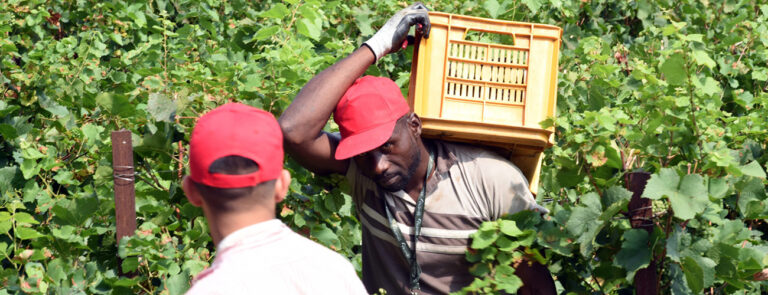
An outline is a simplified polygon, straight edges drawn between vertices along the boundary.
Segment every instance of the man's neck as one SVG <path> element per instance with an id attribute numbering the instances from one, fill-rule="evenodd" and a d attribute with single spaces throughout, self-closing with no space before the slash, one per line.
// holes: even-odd
<path id="1" fill-rule="evenodd" d="M 274 212 L 262 212 L 265 210 L 254 210 L 252 211 L 246 211 L 238 213 L 214 214 L 206 214 L 206 218 L 208 219 L 209 227 L 215 246 L 218 246 L 223 239 L 232 233 L 240 229 L 259 223 L 271 220 L 275 218 Z"/>
<path id="2" fill-rule="evenodd" d="M 425 175 L 427 172 L 429 161 L 431 161 L 430 156 L 425 144 L 423 142 L 419 147 L 421 155 L 421 160 L 413 176 L 403 190 L 415 201 L 417 201 L 422 189 L 426 185 L 425 181 Z M 435 170 L 433 166 L 432 172 Z"/>

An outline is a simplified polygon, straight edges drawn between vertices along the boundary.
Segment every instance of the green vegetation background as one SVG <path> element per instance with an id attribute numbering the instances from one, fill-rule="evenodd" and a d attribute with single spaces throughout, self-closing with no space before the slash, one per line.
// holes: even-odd
<path id="1" fill-rule="evenodd" d="M 0 294 L 154 293 L 181 294 L 189 285 L 190 278 L 212 262 L 213 248 L 201 210 L 188 204 L 178 184 L 186 162 L 188 135 L 197 116 L 228 101 L 238 101 L 280 114 L 298 91 L 313 75 L 355 49 L 395 12 L 408 4 L 403 1 L 247 1 L 239 0 L 33 1 L 2 0 L 0 14 L 0 239 Z M 478 264 L 472 269 L 479 277 L 467 292 L 515 291 L 520 284 L 507 265 L 519 257 L 518 245 L 550 266 L 560 292 L 631 294 L 634 273 L 654 260 L 659 267 L 661 293 L 765 294 L 768 284 L 754 281 L 752 275 L 768 265 L 766 173 L 768 130 L 768 4 L 764 1 L 730 1 L 490 0 L 466 2 L 426 1 L 431 10 L 502 19 L 553 24 L 564 28 L 558 87 L 558 117 L 542 124 L 556 126 L 556 146 L 547 151 L 538 200 L 553 211 L 544 219 L 525 214 L 482 226 L 467 258 Z M 278 207 L 279 216 L 294 229 L 344 255 L 360 268 L 360 228 L 340 178 L 316 178 L 287 158 L 286 163 L 294 178 L 288 199 Z M 116 245 L 113 193 L 110 132 L 123 128 L 132 131 L 135 154 L 138 231 L 134 237 Z M 624 173 L 638 169 L 654 173 L 644 195 L 655 200 L 654 232 L 631 229 L 625 214 L 630 193 L 625 188 Z M 407 90 L 411 50 L 390 55 L 367 71 L 371 75 L 389 76 Z M 135 277 L 119 277 L 119 269 Z"/>

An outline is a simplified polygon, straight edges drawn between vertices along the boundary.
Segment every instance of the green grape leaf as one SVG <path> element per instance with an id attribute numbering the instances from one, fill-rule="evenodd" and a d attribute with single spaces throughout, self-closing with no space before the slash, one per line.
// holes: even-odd
<path id="1" fill-rule="evenodd" d="M 501 232 L 509 236 L 513 237 L 517 237 L 523 234 L 523 233 L 516 225 L 515 221 L 507 220 L 500 220 L 499 223 L 499 228 Z"/>
<path id="2" fill-rule="evenodd" d="M 715 67 L 716 63 L 705 51 L 701 50 L 694 50 L 692 55 L 694 60 L 696 61 L 697 65 L 703 65 L 711 69 Z"/>
<path id="3" fill-rule="evenodd" d="M 704 276 L 702 268 L 693 258 L 687 256 L 682 258 L 682 267 L 688 286 L 694 294 L 699 294 L 704 286 L 703 276 Z"/>
<path id="4" fill-rule="evenodd" d="M 760 81 L 768 81 L 768 69 L 764 68 L 760 68 L 752 71 L 752 74 L 751 72 L 752 79 Z"/>
<path id="5" fill-rule="evenodd" d="M 633 278 L 636 271 L 649 265 L 651 256 L 650 249 L 648 243 L 648 233 L 642 229 L 632 229 L 625 232 L 622 236 L 623 241 L 622 244 L 621 249 L 617 254 L 613 262 L 614 265 L 625 269 L 627 273 L 626 279 L 632 283 Z"/>
<path id="6" fill-rule="evenodd" d="M 703 42 L 703 35 L 701 34 L 688 34 L 690 35 L 686 35 L 682 36 L 682 40 L 683 39 L 690 41 Z"/>
<path id="7" fill-rule="evenodd" d="M 709 201 L 708 197 L 708 192 L 703 182 L 703 178 L 698 175 L 685 175 L 681 181 L 679 191 L 669 196 L 670 202 L 675 215 L 675 217 L 682 219 L 691 219 L 697 214 L 702 213 L 706 207 Z"/>
<path id="8" fill-rule="evenodd" d="M 735 189 L 739 194 L 737 203 L 739 211 L 747 218 L 759 218 L 765 208 L 763 204 L 766 198 L 766 191 L 762 179 L 751 177 L 744 177 L 742 182 L 738 182 Z"/>
<path id="9" fill-rule="evenodd" d="M 31 178 L 36 176 L 40 170 L 40 167 L 41 166 L 37 165 L 37 161 L 33 159 L 24 159 L 20 167 L 19 167 L 21 171 L 24 178 L 25 179 L 31 179 Z"/>
<path id="10" fill-rule="evenodd" d="M 532 245 L 536 237 L 536 231 L 532 230 L 525 230 L 518 241 L 519 242 L 521 246 L 525 246 L 527 247 Z"/>
<path id="11" fill-rule="evenodd" d="M 641 197 L 656 200 L 660 199 L 666 195 L 667 196 L 674 194 L 676 192 L 680 177 L 675 171 L 674 169 L 668 168 L 664 168 L 656 174 L 653 174 L 647 183 L 644 191 Z"/>
<path id="12" fill-rule="evenodd" d="M 38 95 L 39 99 L 38 102 L 42 108 L 49 112 L 55 116 L 62 117 L 69 115 L 67 108 L 57 103 L 55 100 L 51 99 L 41 91 L 38 91 Z"/>
<path id="13" fill-rule="evenodd" d="M 5 141 L 9 141 L 18 137 L 16 130 L 12 125 L 3 123 L 1 124 L 0 125 L 0 136 L 2 136 L 3 137 Z"/>
<path id="14" fill-rule="evenodd" d="M 181 295 L 185 293 L 189 287 L 188 275 L 184 273 L 172 274 L 168 279 L 163 282 L 165 289 L 167 289 L 170 295 Z"/>
<path id="15" fill-rule="evenodd" d="M 739 220 L 726 220 L 722 225 L 718 227 L 719 231 L 717 231 L 714 240 L 725 244 L 733 245 L 741 242 L 749 238 L 750 234 L 743 221 Z"/>
<path id="16" fill-rule="evenodd" d="M 627 209 L 627 206 L 630 200 L 624 199 L 610 205 L 610 206 L 606 208 L 599 218 L 600 218 L 600 220 L 608 222 L 609 221 L 617 214 L 622 211 Z"/>
<path id="17" fill-rule="evenodd" d="M 0 118 L 4 117 L 7 115 L 12 113 L 21 108 L 20 106 L 14 105 L 10 105 L 10 106 L 5 102 L 1 100 L 0 101 Z"/>
<path id="18" fill-rule="evenodd" d="M 355 15 L 354 20 L 362 36 L 369 36 L 373 35 L 376 31 L 372 28 L 372 22 L 375 20 L 371 17 L 373 13 L 367 5 L 363 4 L 364 5 L 356 6 L 351 10 Z"/>
<path id="19" fill-rule="evenodd" d="M 567 233 L 556 226 L 555 226 L 553 222 L 547 222 L 540 227 L 539 233 L 539 237 L 537 243 L 551 249 L 551 250 L 560 255 L 566 256 L 570 256 L 572 251 L 572 244 L 568 242 L 567 235 Z"/>
<path id="20" fill-rule="evenodd" d="M 128 117 L 132 116 L 135 112 L 135 107 L 129 100 L 125 95 L 105 92 L 96 96 L 95 101 L 99 106 L 111 114 L 123 117 Z"/>
<path id="21" fill-rule="evenodd" d="M 73 225 L 75 226 L 83 224 L 91 215 L 97 211 L 99 203 L 97 197 L 83 196 L 73 200 L 62 200 L 57 202 L 52 208 L 55 218 L 60 220 L 65 224 Z"/>
<path id="22" fill-rule="evenodd" d="M 496 0 L 486 0 L 483 4 L 483 8 L 487 11 L 492 18 L 497 18 L 498 15 L 500 11 L 500 5 L 498 1 Z"/>
<path id="23" fill-rule="evenodd" d="M 274 35 L 279 31 L 280 27 L 276 25 L 272 25 L 274 26 L 269 26 L 261 29 L 254 34 L 253 37 L 254 40 L 262 41 Z"/>
<path id="24" fill-rule="evenodd" d="M 602 213 L 602 208 L 599 197 L 596 193 L 589 193 L 581 197 L 582 204 L 573 209 L 565 225 L 565 227 L 572 236 L 576 237 L 580 247 L 580 253 L 585 256 L 592 252 L 595 239 L 605 224 L 600 218 Z"/>
<path id="25" fill-rule="evenodd" d="M 604 221 L 593 222 L 589 227 L 588 230 L 578 237 L 577 241 L 579 245 L 579 250 L 582 256 L 590 256 L 590 254 L 594 249 L 594 242 L 598 235 L 605 225 Z"/>
<path id="26" fill-rule="evenodd" d="M 37 238 L 45 236 L 39 233 L 39 232 L 32 228 L 22 227 L 17 227 L 15 233 L 16 237 L 22 240 L 36 239 Z"/>
<path id="27" fill-rule="evenodd" d="M 522 3 L 526 5 L 531 11 L 534 14 L 536 14 L 542 6 L 543 5 L 542 0 L 522 0 Z"/>
<path id="28" fill-rule="evenodd" d="M 141 28 L 145 26 L 147 21 L 146 20 L 145 14 L 141 11 L 135 10 L 137 11 L 132 12 L 128 14 L 133 20 L 136 25 Z M 141 6 L 141 4 L 137 3 L 135 5 Z"/>
<path id="29" fill-rule="evenodd" d="M 15 188 L 15 182 L 18 178 L 18 174 L 19 168 L 16 166 L 12 166 L 10 167 L 6 167 L 0 168 L 0 196 L 7 191 Z"/>
<path id="30" fill-rule="evenodd" d="M 319 18 L 314 21 L 304 18 L 297 22 L 297 29 L 299 33 L 312 39 L 318 41 L 321 35 L 322 31 L 322 20 Z"/>
<path id="31" fill-rule="evenodd" d="M 500 251 L 512 251 L 521 245 L 517 242 L 512 240 L 506 236 L 501 235 L 495 242 L 496 246 L 498 247 Z"/>
<path id="32" fill-rule="evenodd" d="M 112 284 L 113 286 L 122 287 L 129 287 L 134 286 L 138 283 L 140 278 L 124 278 L 124 277 L 117 280 L 113 283 Z"/>
<path id="33" fill-rule="evenodd" d="M 130 256 L 132 257 L 127 257 L 123 259 L 121 267 L 123 272 L 126 273 L 132 272 L 138 269 L 139 265 L 138 257 L 136 256 Z"/>
<path id="34" fill-rule="evenodd" d="M 79 183 L 72 172 L 67 170 L 60 169 L 60 171 L 59 169 L 54 177 L 53 177 L 56 182 L 61 185 L 75 185 L 79 184 Z"/>
<path id="35" fill-rule="evenodd" d="M 718 94 L 722 92 L 719 82 L 708 76 L 705 80 L 704 84 L 701 89 L 702 93 L 706 95 L 711 96 Z"/>
<path id="36" fill-rule="evenodd" d="M 18 225 L 31 224 L 39 224 L 39 222 L 32 216 L 28 213 L 24 212 L 17 212 L 14 216 L 15 221 Z"/>
<path id="37" fill-rule="evenodd" d="M 330 246 L 340 247 L 340 242 L 337 235 L 329 228 L 324 224 L 317 224 L 311 228 L 310 232 L 311 236 L 317 239 L 321 243 L 325 245 Z"/>
<path id="38" fill-rule="evenodd" d="M 206 262 L 198 260 L 186 260 L 182 266 L 182 270 L 192 275 L 195 275 L 199 273 L 209 266 L 210 265 Z"/>
<path id="39" fill-rule="evenodd" d="M 13 222 L 10 218 L 10 214 L 8 212 L 2 211 L 4 212 L 0 212 L 0 234 L 4 234 L 8 232 L 12 227 L 13 226 Z M 2 217 L 7 215 L 7 219 Z"/>
<path id="40" fill-rule="evenodd" d="M 159 93 L 150 93 L 147 105 L 147 110 L 152 117 L 155 121 L 173 122 L 175 117 L 176 109 L 176 104 L 172 100 L 168 98 L 164 95 Z"/>
<path id="41" fill-rule="evenodd" d="M 685 295 L 694 294 L 688 286 L 686 276 L 681 268 L 679 264 L 674 263 L 669 267 L 670 285 L 670 290 L 671 294 L 676 295 Z"/>
<path id="42" fill-rule="evenodd" d="M 268 10 L 264 12 L 260 13 L 262 17 L 278 19 L 281 19 L 287 16 L 291 13 L 289 9 L 285 5 L 281 3 L 277 3 Z"/>
<path id="43" fill-rule="evenodd" d="M 702 278 L 703 288 L 707 288 L 713 285 L 715 281 L 715 267 L 718 265 L 712 259 L 702 256 L 695 255 L 691 256 L 701 268 L 702 272 Z"/>
<path id="44" fill-rule="evenodd" d="M 766 177 L 766 173 L 757 161 L 753 161 L 739 168 L 744 175 L 765 179 Z"/>
<path id="45" fill-rule="evenodd" d="M 664 74 L 666 79 L 669 84 L 674 85 L 681 85 L 687 80 L 685 69 L 685 63 L 684 58 L 682 54 L 677 53 L 667 58 L 661 66 L 660 71 Z"/>
<path id="46" fill-rule="evenodd" d="M 496 281 L 498 289 L 504 290 L 508 294 L 515 294 L 520 287 L 522 287 L 523 283 L 521 279 L 515 275 L 515 269 L 508 265 L 498 265 L 495 270 L 494 278 Z"/>
<path id="47" fill-rule="evenodd" d="M 671 259 L 676 262 L 680 262 L 681 254 L 684 248 L 683 242 L 682 240 L 684 235 L 690 235 L 682 229 L 679 225 L 675 225 L 673 230 L 667 239 L 666 242 L 667 257 Z"/>
<path id="48" fill-rule="evenodd" d="M 580 236 L 586 231 L 599 219 L 601 212 L 595 209 L 586 207 L 580 207 L 573 208 L 573 210 L 566 224 L 566 228 L 571 235 L 576 236 Z"/>
<path id="49" fill-rule="evenodd" d="M 751 274 L 764 268 L 763 261 L 765 259 L 766 251 L 765 247 L 748 247 L 742 248 L 739 251 L 738 265 L 741 271 L 751 272 Z"/>
<path id="50" fill-rule="evenodd" d="M 491 271 L 490 270 L 488 263 L 478 263 L 469 268 L 470 273 L 476 276 L 482 276 L 487 274 Z"/>
<path id="51" fill-rule="evenodd" d="M 85 138 L 87 142 L 87 143 L 92 145 L 97 143 L 98 142 L 102 139 L 100 135 L 105 129 L 103 126 L 99 126 L 94 124 L 87 123 L 81 127 L 81 129 Z"/>
<path id="52" fill-rule="evenodd" d="M 708 197 L 708 190 L 704 183 L 703 178 L 699 175 L 686 175 L 681 179 L 674 169 L 668 168 L 664 168 L 657 174 L 652 175 L 646 187 L 642 197 L 657 200 L 666 196 L 670 201 L 675 217 L 682 219 L 691 219 L 697 214 L 702 213 L 706 208 L 709 201 Z"/>
<path id="53" fill-rule="evenodd" d="M 726 196 L 729 188 L 727 181 L 723 178 L 709 178 L 708 184 L 709 196 L 715 199 L 721 199 Z"/>
<path id="54" fill-rule="evenodd" d="M 481 249 L 486 248 L 495 242 L 499 236 L 497 229 L 497 224 L 492 222 L 484 222 L 481 226 L 472 236 L 472 241 L 471 248 L 476 249 Z"/>
<path id="55" fill-rule="evenodd" d="M 716 274 L 718 278 L 735 278 L 738 274 L 738 268 L 737 264 L 739 259 L 739 248 L 733 246 L 718 242 L 708 251 L 707 255 L 711 257 L 717 257 L 718 262 L 715 268 Z"/>
<path id="56" fill-rule="evenodd" d="M 65 270 L 69 267 L 61 258 L 56 258 L 48 263 L 47 271 L 46 272 L 47 276 L 53 280 L 54 284 L 57 284 L 63 280 L 67 278 L 67 274 Z"/>
<path id="57" fill-rule="evenodd" d="M 628 201 L 632 198 L 632 193 L 623 187 L 615 185 L 610 187 L 604 191 L 604 195 L 602 199 L 604 207 L 608 208 L 613 204 L 624 200 Z"/>

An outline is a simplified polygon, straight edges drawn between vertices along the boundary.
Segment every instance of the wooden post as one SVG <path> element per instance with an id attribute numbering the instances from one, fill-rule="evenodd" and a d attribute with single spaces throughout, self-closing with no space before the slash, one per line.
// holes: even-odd
<path id="1" fill-rule="evenodd" d="M 644 172 L 633 172 L 626 175 L 626 181 L 628 188 L 633 194 L 628 206 L 629 217 L 632 228 L 645 229 L 649 235 L 653 232 L 654 225 L 653 218 L 652 200 L 641 197 L 647 183 L 650 177 L 650 173 Z M 649 266 L 636 272 L 634 279 L 634 283 L 637 295 L 654 295 L 659 294 L 658 285 L 657 268 L 655 259 L 652 256 Z"/>
<path id="2" fill-rule="evenodd" d="M 113 170 L 115 201 L 116 227 L 116 231 L 118 246 L 122 237 L 133 235 L 136 229 L 135 194 L 132 140 L 130 131 L 123 129 L 119 131 L 113 131 L 111 135 L 113 154 Z"/>

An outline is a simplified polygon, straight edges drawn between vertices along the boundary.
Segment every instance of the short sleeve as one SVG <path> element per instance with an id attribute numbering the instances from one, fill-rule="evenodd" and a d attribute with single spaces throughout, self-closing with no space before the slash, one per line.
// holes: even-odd
<path id="1" fill-rule="evenodd" d="M 525 210 L 536 210 L 547 214 L 548 210 L 538 205 L 529 189 L 529 185 L 527 180 L 519 168 L 509 161 L 500 157 L 492 156 L 482 156 L 475 159 L 478 171 L 477 176 L 482 178 L 476 182 L 485 187 L 481 188 L 486 194 L 490 214 L 489 219 L 494 220 L 499 218 L 505 214 L 513 214 Z"/>

